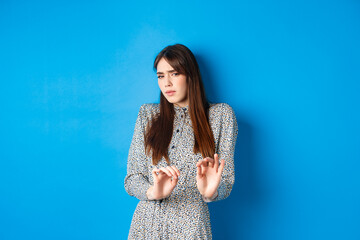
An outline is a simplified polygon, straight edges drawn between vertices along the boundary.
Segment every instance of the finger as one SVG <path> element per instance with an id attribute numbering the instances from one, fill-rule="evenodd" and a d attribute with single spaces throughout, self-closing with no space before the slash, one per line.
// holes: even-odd
<path id="1" fill-rule="evenodd" d="M 205 157 L 204 159 L 202 159 L 197 162 L 197 166 L 202 166 L 200 165 L 207 166 L 208 163 L 207 162 Z"/>
<path id="2" fill-rule="evenodd" d="M 208 166 L 212 168 L 213 167 L 215 163 L 214 159 L 210 158 L 207 158 L 208 164 Z"/>
<path id="3" fill-rule="evenodd" d="M 219 165 L 219 159 L 218 154 L 214 154 L 214 163 L 215 161 L 214 165 L 215 169 L 218 169 Z"/>
<path id="4" fill-rule="evenodd" d="M 177 174 L 174 169 L 170 166 L 169 166 L 165 169 L 169 170 L 169 171 L 172 175 L 173 178 L 177 178 Z"/>
<path id="5" fill-rule="evenodd" d="M 202 177 L 201 170 L 201 166 L 197 166 L 197 175 L 200 177 Z"/>
<path id="6" fill-rule="evenodd" d="M 176 173 L 179 178 L 180 175 L 180 171 L 175 167 L 177 166 L 170 166 Z"/>
<path id="7" fill-rule="evenodd" d="M 159 173 L 159 169 L 158 169 L 155 167 L 152 171 L 153 178 L 154 177 L 156 177 Z"/>
<path id="8" fill-rule="evenodd" d="M 213 159 L 209 157 L 207 157 L 204 161 L 207 163 L 206 166 L 213 167 L 214 163 L 214 159 Z"/>
<path id="9" fill-rule="evenodd" d="M 218 174 L 219 172 L 221 174 L 223 171 L 225 165 L 225 161 L 223 158 L 221 161 L 221 164 L 218 170 Z"/>
<path id="10" fill-rule="evenodd" d="M 177 177 L 173 177 L 171 183 L 174 187 L 178 182 L 179 179 Z"/>
<path id="11" fill-rule="evenodd" d="M 200 165 L 204 167 L 208 167 L 209 166 L 209 162 L 213 161 L 214 160 L 208 157 L 206 158 L 205 158 L 200 161 Z"/>
<path id="12" fill-rule="evenodd" d="M 171 172 L 167 169 L 163 167 L 162 166 L 159 170 L 164 173 L 170 177 L 172 177 L 172 176 Z"/>
<path id="13" fill-rule="evenodd" d="M 202 159 L 198 161 L 196 165 L 198 167 L 199 165 L 200 167 L 203 162 L 203 159 Z"/>
<path id="14" fill-rule="evenodd" d="M 204 175 L 206 174 L 207 170 L 208 167 L 205 165 L 206 166 L 202 165 L 201 166 L 201 174 Z"/>
<path id="15" fill-rule="evenodd" d="M 152 174 L 154 182 L 155 183 L 159 182 L 164 177 L 162 176 L 167 174 L 165 174 L 158 169 L 156 168 L 155 167 L 152 171 Z"/>

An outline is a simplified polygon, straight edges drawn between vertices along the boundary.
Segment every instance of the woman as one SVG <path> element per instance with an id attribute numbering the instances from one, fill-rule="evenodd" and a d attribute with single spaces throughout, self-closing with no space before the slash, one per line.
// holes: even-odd
<path id="1" fill-rule="evenodd" d="M 157 72 L 160 95 L 160 104 L 144 104 L 140 108 L 131 145 L 129 151 L 127 173 L 125 180 L 125 188 L 129 195 L 136 197 L 140 200 L 133 216 L 128 239 L 212 239 L 210 220 L 207 202 L 222 200 L 229 196 L 234 182 L 234 151 L 237 134 L 237 125 L 235 115 L 231 107 L 226 104 L 209 104 L 206 99 L 198 65 L 194 56 L 188 48 L 180 44 L 165 47 L 157 56 L 154 62 L 154 68 Z"/>

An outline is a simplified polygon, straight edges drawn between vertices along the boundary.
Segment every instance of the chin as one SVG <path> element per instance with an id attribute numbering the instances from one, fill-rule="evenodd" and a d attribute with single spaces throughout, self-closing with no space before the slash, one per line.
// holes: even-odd
<path id="1" fill-rule="evenodd" d="M 177 103 L 177 101 L 166 98 L 166 100 L 170 103 L 175 104 L 173 103 Z"/>

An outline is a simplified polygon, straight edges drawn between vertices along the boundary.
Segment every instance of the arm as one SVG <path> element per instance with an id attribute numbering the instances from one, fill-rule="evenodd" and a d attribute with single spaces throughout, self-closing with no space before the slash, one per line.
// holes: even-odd
<path id="1" fill-rule="evenodd" d="M 211 200 L 214 201 L 223 200 L 229 196 L 231 192 L 235 179 L 234 159 L 234 155 L 236 140 L 238 132 L 238 128 L 235 114 L 233 110 L 229 105 L 223 104 L 222 118 L 220 126 L 220 135 L 217 152 L 219 156 L 219 159 L 224 159 L 225 163 L 220 182 L 219 186 L 217 190 L 217 195 Z"/>
<path id="2" fill-rule="evenodd" d="M 224 199 L 229 196 L 234 182 L 234 153 L 237 134 L 237 126 L 235 114 L 229 105 L 223 103 L 222 110 L 219 114 L 222 116 L 220 124 L 218 127 L 220 132 L 217 149 L 219 154 L 214 154 L 214 158 L 207 157 L 198 161 L 197 165 L 197 174 L 196 178 L 197 182 L 197 187 L 205 202 L 217 201 Z M 221 156 L 221 162 L 218 160 Z"/>
<path id="3" fill-rule="evenodd" d="M 134 196 L 140 200 L 148 200 L 146 193 L 150 186 L 150 183 L 148 177 L 148 170 L 146 164 L 146 158 L 144 144 L 145 123 L 144 122 L 144 105 L 142 105 L 139 111 L 135 126 L 134 134 L 132 140 L 128 156 L 127 167 L 127 174 L 124 183 L 125 189 L 130 196 Z"/>
<path id="4" fill-rule="evenodd" d="M 125 188 L 129 195 L 133 196 L 141 200 L 159 200 L 165 198 L 170 195 L 172 191 L 175 187 L 178 181 L 178 178 L 180 174 L 179 170 L 174 166 L 163 167 L 159 169 L 154 168 L 151 173 L 154 180 L 154 185 L 150 185 L 149 176 L 150 173 L 147 164 L 147 158 L 145 153 L 144 140 L 146 120 L 144 122 L 145 114 L 145 105 L 142 105 L 137 118 L 133 137 L 129 152 L 127 166 L 127 173 L 124 184 Z"/>

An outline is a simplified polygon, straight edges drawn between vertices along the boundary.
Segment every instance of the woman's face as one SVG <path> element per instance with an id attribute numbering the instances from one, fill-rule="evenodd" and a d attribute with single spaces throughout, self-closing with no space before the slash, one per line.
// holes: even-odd
<path id="1" fill-rule="evenodd" d="M 162 93 L 169 102 L 174 104 L 180 107 L 184 107 L 188 105 L 189 99 L 188 101 L 187 89 L 186 76 L 175 71 L 171 65 L 167 63 L 167 61 L 163 58 L 158 62 L 157 68 L 158 84 Z"/>

